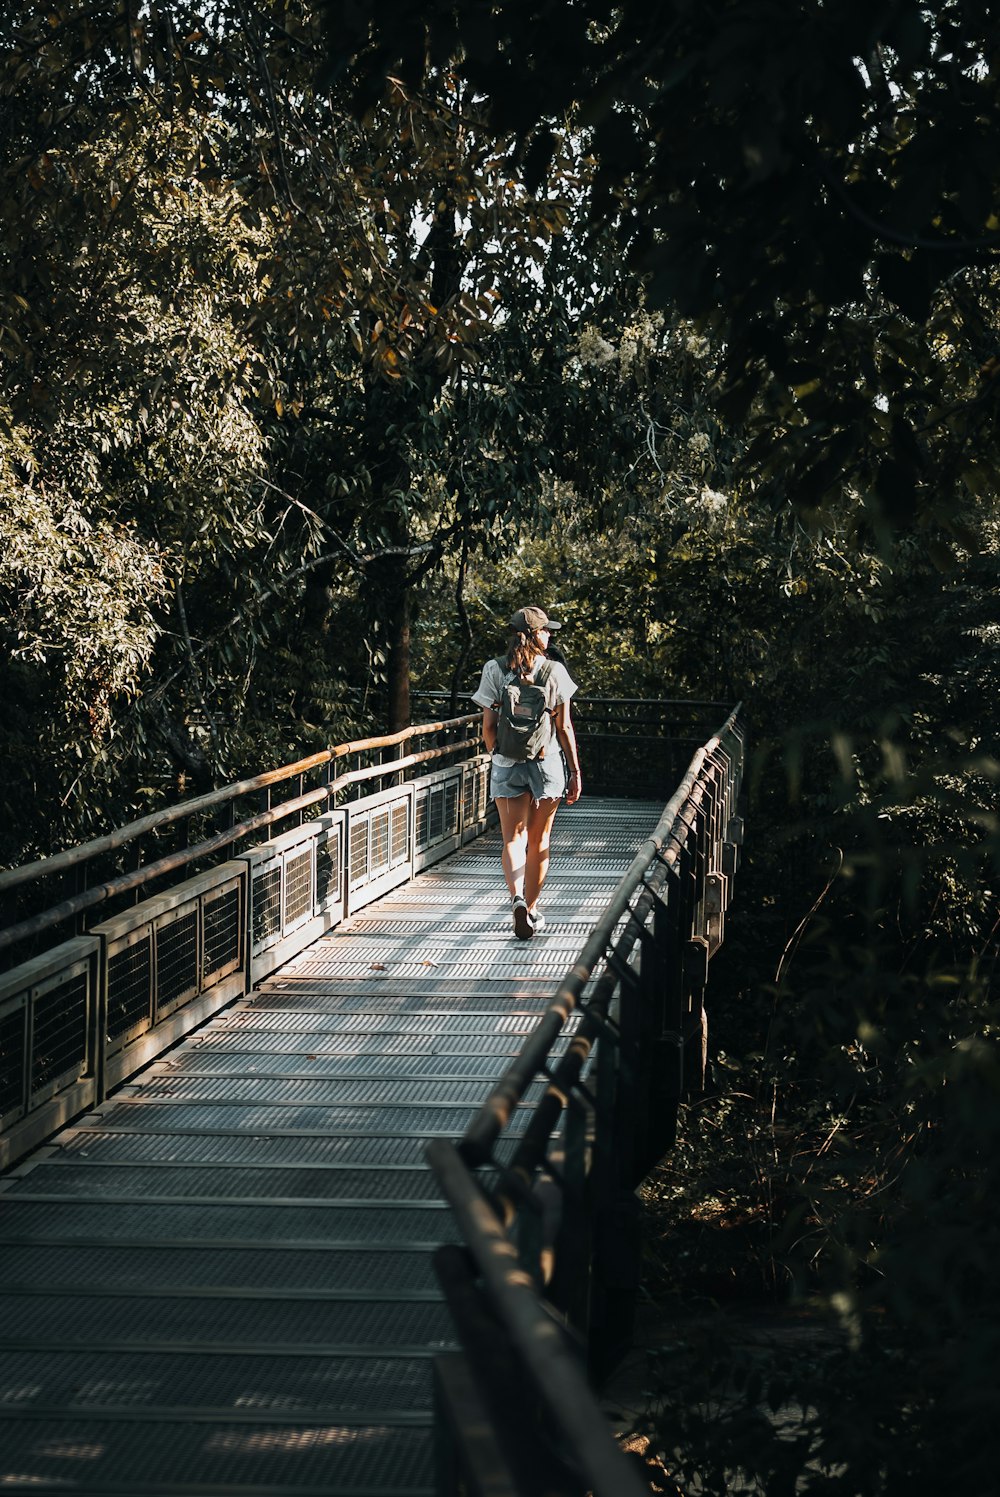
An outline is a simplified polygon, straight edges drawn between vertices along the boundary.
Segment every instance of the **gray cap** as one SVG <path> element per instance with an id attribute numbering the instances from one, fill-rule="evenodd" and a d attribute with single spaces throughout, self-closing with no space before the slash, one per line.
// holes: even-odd
<path id="1" fill-rule="evenodd" d="M 561 623 L 549 618 L 543 609 L 533 606 L 527 606 L 517 611 L 509 621 L 508 628 L 515 633 L 531 633 L 541 630 L 556 631 L 562 627 Z"/>

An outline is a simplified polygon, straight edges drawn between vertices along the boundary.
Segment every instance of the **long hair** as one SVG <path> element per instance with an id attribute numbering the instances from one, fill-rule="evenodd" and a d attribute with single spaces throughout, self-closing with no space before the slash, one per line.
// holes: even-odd
<path id="1" fill-rule="evenodd" d="M 522 677 L 527 676 L 533 668 L 536 660 L 545 653 L 537 631 L 512 633 L 508 637 L 507 661 L 508 668 Z"/>

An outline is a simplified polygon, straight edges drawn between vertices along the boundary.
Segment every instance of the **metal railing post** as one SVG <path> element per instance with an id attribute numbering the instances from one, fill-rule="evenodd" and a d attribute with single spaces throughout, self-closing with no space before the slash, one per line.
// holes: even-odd
<path id="1" fill-rule="evenodd" d="M 593 1253 L 592 1234 L 593 1211 L 590 1181 L 592 1151 L 594 1146 L 594 1119 L 592 1106 L 578 1093 L 572 1093 L 568 1099 L 564 1115 L 564 1152 L 560 1198 L 560 1216 L 553 1273 L 550 1288 L 551 1298 L 586 1342 L 590 1333 Z"/>
<path id="2" fill-rule="evenodd" d="M 668 871 L 662 891 L 656 899 L 652 914 L 652 948 L 656 954 L 657 1003 L 655 1032 L 651 1040 L 652 1069 L 653 1073 L 647 1156 L 651 1163 L 661 1159 L 676 1141 L 677 1112 L 682 1093 L 683 1051 L 683 1034 L 681 1014 L 682 992 L 679 970 L 679 934 L 677 888 L 672 871 Z"/>
<path id="3" fill-rule="evenodd" d="M 73 896 L 80 896 L 85 895 L 88 889 L 88 878 L 89 870 L 86 864 L 76 865 L 73 871 Z M 85 909 L 80 908 L 73 917 L 72 926 L 74 934 L 78 936 L 84 935 L 87 930 L 87 915 Z"/>
<path id="4" fill-rule="evenodd" d="M 694 830 L 687 848 L 689 869 L 687 884 L 688 911 L 685 923 L 687 938 L 685 945 L 683 969 L 683 1096 L 699 1092 L 703 1084 L 706 1034 L 705 1030 L 704 997 L 710 955 L 709 944 L 704 932 L 705 864 L 704 819 L 700 807 L 695 818 Z"/>
<path id="5" fill-rule="evenodd" d="M 615 1129 L 619 1139 L 618 1157 L 621 1168 L 620 1182 L 635 1182 L 637 1162 L 641 1151 L 640 1143 L 645 1112 L 646 1059 L 643 1052 L 643 1045 L 647 1035 L 643 1017 L 643 998 L 641 978 L 634 968 L 619 972 L 618 1022 L 619 1032 L 619 1074 L 616 1101 Z"/>

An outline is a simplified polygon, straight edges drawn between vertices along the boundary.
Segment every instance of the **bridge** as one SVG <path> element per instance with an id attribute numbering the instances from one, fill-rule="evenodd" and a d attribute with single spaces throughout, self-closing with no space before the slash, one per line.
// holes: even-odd
<path id="1" fill-rule="evenodd" d="M 591 1391 L 626 1347 L 639 1270 L 635 1185 L 671 1144 L 679 1100 L 701 1085 L 708 962 L 721 942 L 742 830 L 737 810 L 743 755 L 741 715 L 712 704 L 581 702 L 577 717 L 591 796 L 557 814 L 544 929 L 530 943 L 512 940 L 477 717 L 456 717 L 340 747 L 152 814 L 86 845 L 1 874 L 0 1083 L 0 1485 L 15 1491 L 385 1497 L 534 1492 L 629 1497 L 647 1486 L 619 1452 Z"/>

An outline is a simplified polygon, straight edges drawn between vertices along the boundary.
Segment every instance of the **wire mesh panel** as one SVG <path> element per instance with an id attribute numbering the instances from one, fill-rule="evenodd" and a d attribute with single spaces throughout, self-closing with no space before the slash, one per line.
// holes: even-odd
<path id="1" fill-rule="evenodd" d="M 31 1008 L 30 1093 L 32 1102 L 37 1103 L 84 1073 L 88 1065 L 91 976 L 88 965 L 78 970 L 57 978 L 33 990 Z"/>
<path id="2" fill-rule="evenodd" d="M 25 1110 L 27 1095 L 26 1064 L 27 1034 L 27 994 L 22 993 L 0 1011 L 0 1127 L 5 1127 L 22 1116 Z"/>
<path id="3" fill-rule="evenodd" d="M 251 929 L 250 934 L 252 955 L 256 957 L 280 941 L 283 933 L 283 896 L 284 874 L 283 860 L 279 849 L 273 844 L 267 844 L 246 856 L 250 867 Z"/>
<path id="4" fill-rule="evenodd" d="M 252 886 L 252 922 L 251 933 L 252 949 L 255 955 L 277 940 L 281 933 L 281 896 L 282 874 L 280 860 L 275 857 L 270 865 L 257 868 L 253 871 Z"/>
<path id="5" fill-rule="evenodd" d="M 0 1135 L 0 1166 L 12 1157 L 17 1139 L 27 1139 L 26 1147 L 92 1100 L 95 1082 L 98 941 L 88 937 L 70 940 L 0 976 Z"/>
<path id="6" fill-rule="evenodd" d="M 314 899 L 313 883 L 314 869 L 314 850 L 311 843 L 286 856 L 284 873 L 285 895 L 284 929 L 288 930 L 312 915 Z"/>
<path id="7" fill-rule="evenodd" d="M 489 769 L 490 761 L 487 756 L 482 756 L 477 760 L 463 766 L 462 799 L 462 818 L 463 834 L 466 840 L 477 835 L 485 828 L 489 806 Z"/>
<path id="8" fill-rule="evenodd" d="M 416 791 L 415 800 L 415 823 L 414 836 L 415 850 L 422 853 L 426 848 L 428 843 L 429 827 L 428 808 L 431 791 L 429 786 L 424 786 Z"/>
<path id="9" fill-rule="evenodd" d="M 316 890 L 315 907 L 317 913 L 333 910 L 335 906 L 343 901 L 343 828 L 341 819 L 322 818 L 316 842 Z"/>
<path id="10" fill-rule="evenodd" d="M 397 866 L 408 859 L 410 854 L 409 821 L 409 808 L 407 802 L 400 802 L 393 805 L 391 811 L 390 844 L 389 854 L 391 866 Z"/>
<path id="11" fill-rule="evenodd" d="M 456 766 L 420 780 L 415 786 L 414 836 L 414 870 L 417 871 L 438 860 L 460 845 L 460 813 L 463 766 Z"/>
<path id="12" fill-rule="evenodd" d="M 369 843 L 370 819 L 366 816 L 360 816 L 352 820 L 350 831 L 350 853 L 348 875 L 349 888 L 354 889 L 364 884 L 368 878 L 370 862 L 369 857 Z"/>
<path id="13" fill-rule="evenodd" d="M 202 894 L 203 946 L 201 986 L 204 990 L 242 966 L 243 935 L 242 924 L 242 880 L 234 879 L 223 888 Z"/>
<path id="14" fill-rule="evenodd" d="M 428 830 L 429 840 L 433 842 L 439 841 L 442 835 L 444 816 L 444 788 L 442 784 L 433 788 L 430 794 L 429 807 L 429 825 Z"/>
<path id="15" fill-rule="evenodd" d="M 142 1033 L 151 1024 L 153 999 L 151 934 L 148 928 L 121 939 L 108 951 L 107 964 L 108 1019 L 107 1028 L 109 1040 L 123 1042 Z"/>
<path id="16" fill-rule="evenodd" d="M 456 834 L 459 830 L 459 801 L 460 777 L 456 775 L 448 779 L 445 783 L 445 792 L 443 814 L 443 829 L 445 834 L 449 836 Z"/>
<path id="17" fill-rule="evenodd" d="M 478 818 L 478 777 L 471 769 L 466 772 L 463 787 L 463 823 L 468 826 L 475 823 Z"/>
<path id="18" fill-rule="evenodd" d="M 362 798 L 345 807 L 348 823 L 348 856 L 346 900 L 348 914 L 410 877 L 413 868 L 411 825 L 414 801 L 414 786 L 409 785 Z"/>
<path id="19" fill-rule="evenodd" d="M 195 906 L 184 911 L 170 913 L 157 922 L 154 933 L 157 979 L 157 1010 L 160 1016 L 175 1008 L 197 992 L 199 983 L 198 942 L 199 909 Z"/>
<path id="20" fill-rule="evenodd" d="M 390 814 L 388 808 L 383 808 L 372 813 L 370 821 L 370 871 L 373 878 L 384 873 L 390 866 L 389 845 L 389 826 Z"/>

